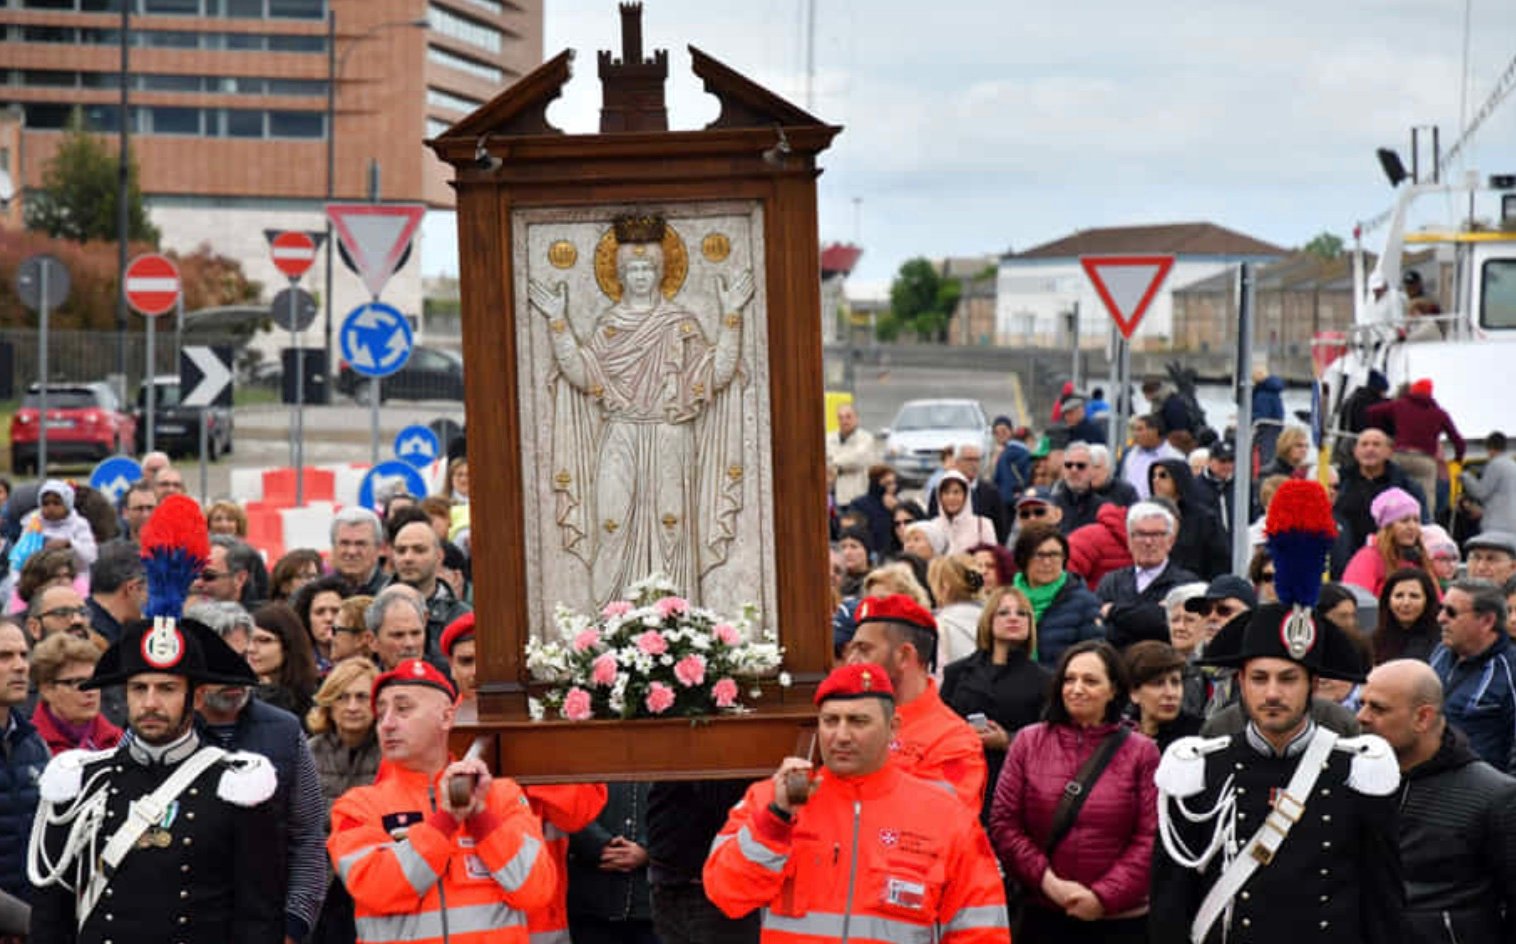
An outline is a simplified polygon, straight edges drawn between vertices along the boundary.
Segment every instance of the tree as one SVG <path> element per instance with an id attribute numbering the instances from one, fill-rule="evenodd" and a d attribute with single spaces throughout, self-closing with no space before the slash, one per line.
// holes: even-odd
<path id="1" fill-rule="evenodd" d="M 85 130 L 81 111 L 75 109 L 58 150 L 45 166 L 42 189 L 28 194 L 25 201 L 25 226 L 54 237 L 80 242 L 100 241 L 115 242 L 118 235 L 117 204 L 119 175 L 117 155 L 110 150 L 101 138 Z M 150 222 L 141 197 L 136 159 L 130 159 L 128 182 L 128 237 L 130 241 L 158 244 L 159 232 Z"/>
<path id="2" fill-rule="evenodd" d="M 942 279 L 931 262 L 923 258 L 916 258 L 903 263 L 892 285 L 890 293 L 892 320 L 903 329 L 916 331 L 919 339 L 925 341 L 945 341 L 947 327 L 955 310 L 962 289 L 959 281 Z"/>
<path id="3" fill-rule="evenodd" d="M 1323 231 L 1310 240 L 1303 248 L 1304 252 L 1324 260 L 1336 259 L 1343 252 L 1344 242 L 1342 238 L 1327 231 Z"/>

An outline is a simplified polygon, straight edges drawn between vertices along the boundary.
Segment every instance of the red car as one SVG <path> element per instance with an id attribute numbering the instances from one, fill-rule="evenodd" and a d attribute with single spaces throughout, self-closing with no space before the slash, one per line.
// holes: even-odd
<path id="1" fill-rule="evenodd" d="M 47 454 L 49 463 L 94 463 L 112 455 L 135 453 L 137 423 L 131 415 L 123 411 L 115 394 L 106 383 L 55 383 L 47 386 Z M 41 389 L 35 382 L 28 390 L 21 406 L 13 416 L 10 429 L 13 471 L 20 474 L 37 472 Z"/>

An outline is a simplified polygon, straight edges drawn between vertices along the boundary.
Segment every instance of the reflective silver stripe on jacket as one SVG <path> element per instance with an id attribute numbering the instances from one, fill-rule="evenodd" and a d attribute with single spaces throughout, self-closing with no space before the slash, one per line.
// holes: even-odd
<path id="1" fill-rule="evenodd" d="M 751 833 L 748 825 L 744 825 L 736 834 L 739 850 L 744 858 L 763 869 L 773 872 L 782 872 L 787 862 L 787 854 L 776 853 L 758 841 Z"/>
<path id="2" fill-rule="evenodd" d="M 444 924 L 442 911 L 434 910 L 429 912 L 357 917 L 356 922 L 358 938 L 366 944 L 384 944 L 442 939 Z M 449 908 L 446 913 L 446 926 L 449 934 L 479 933 L 512 926 L 524 926 L 526 922 L 525 914 L 501 903 Z"/>
<path id="3" fill-rule="evenodd" d="M 357 862 L 374 852 L 383 849 L 392 849 L 396 845 L 392 841 L 363 847 L 351 852 L 336 861 L 336 870 L 345 884 L 348 882 L 349 872 Z"/>
<path id="4" fill-rule="evenodd" d="M 570 834 L 565 832 L 546 820 L 542 820 L 542 830 L 545 840 L 550 842 L 562 839 L 566 839 Z"/>
<path id="5" fill-rule="evenodd" d="M 945 934 L 974 929 L 988 928 L 993 929 L 1009 927 L 1007 911 L 1005 907 L 997 904 L 961 908 L 943 928 Z"/>
<path id="6" fill-rule="evenodd" d="M 534 837 L 526 836 L 516 854 L 503 866 L 492 874 L 493 879 L 508 892 L 516 892 L 526 881 L 537 860 L 543 844 Z"/>
<path id="7" fill-rule="evenodd" d="M 396 843 L 393 850 L 401 870 L 407 881 L 419 897 L 424 897 L 437 880 L 437 874 L 421 854 L 408 840 Z"/>
<path id="8" fill-rule="evenodd" d="M 529 935 L 529 944 L 572 944 L 569 932 L 564 930 L 556 931 L 534 932 Z"/>
<path id="9" fill-rule="evenodd" d="M 735 834 L 718 834 L 713 840 L 709 849 L 708 856 L 715 853 L 721 846 L 735 838 Z"/>
<path id="10" fill-rule="evenodd" d="M 765 931 L 769 930 L 831 938 L 841 940 L 846 928 L 849 942 L 878 941 L 890 944 L 933 944 L 935 931 L 931 925 L 917 924 L 869 915 L 850 915 L 814 912 L 798 917 L 781 916 L 767 910 L 763 915 L 762 926 Z"/>

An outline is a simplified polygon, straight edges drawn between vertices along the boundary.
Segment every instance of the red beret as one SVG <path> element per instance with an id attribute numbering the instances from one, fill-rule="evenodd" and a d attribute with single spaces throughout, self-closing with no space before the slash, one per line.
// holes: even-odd
<path id="1" fill-rule="evenodd" d="M 453 701 L 457 700 L 457 692 L 451 681 L 435 667 L 421 659 L 405 659 L 393 669 L 378 676 L 373 685 L 371 696 L 371 705 L 377 714 L 377 698 L 382 689 L 391 685 L 405 685 L 429 687 L 444 693 Z"/>
<path id="2" fill-rule="evenodd" d="M 832 671 L 818 687 L 814 700 L 818 706 L 827 699 L 849 699 L 867 697 L 894 698 L 894 689 L 884 668 L 872 663 L 859 663 L 841 666 Z"/>
<path id="3" fill-rule="evenodd" d="M 448 625 L 440 638 L 440 649 L 446 657 L 451 658 L 454 645 L 459 642 L 473 639 L 475 635 L 475 614 L 471 611 L 460 616 Z"/>
<path id="4" fill-rule="evenodd" d="M 855 612 L 855 625 L 860 627 L 867 622 L 890 622 L 928 631 L 935 635 L 939 631 L 932 614 L 909 596 L 902 594 L 893 594 L 881 597 L 865 597 L 858 605 Z"/>

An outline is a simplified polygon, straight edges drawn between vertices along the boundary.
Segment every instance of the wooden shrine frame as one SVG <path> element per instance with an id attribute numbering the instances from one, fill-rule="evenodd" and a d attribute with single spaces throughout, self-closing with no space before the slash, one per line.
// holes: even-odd
<path id="1" fill-rule="evenodd" d="M 720 117 L 705 129 L 565 135 L 547 123 L 546 110 L 570 77 L 571 50 L 558 55 L 428 144 L 456 171 L 469 456 L 475 488 L 471 496 L 471 533 L 479 657 L 477 718 L 462 719 L 453 736 L 458 753 L 482 735 L 493 767 L 523 782 L 763 776 L 796 748 L 797 736 L 814 723 L 813 692 L 830 665 L 832 600 L 827 535 L 816 157 L 840 130 L 814 118 L 691 46 L 694 71 L 721 103 Z M 525 504 L 533 490 L 524 479 L 517 379 L 517 319 L 535 317 L 514 308 L 513 211 L 524 209 L 752 200 L 761 205 L 765 241 L 771 456 L 777 612 L 773 616 L 793 686 L 766 683 L 753 713 L 741 716 L 574 723 L 528 719 L 526 652 L 528 618 Z"/>

